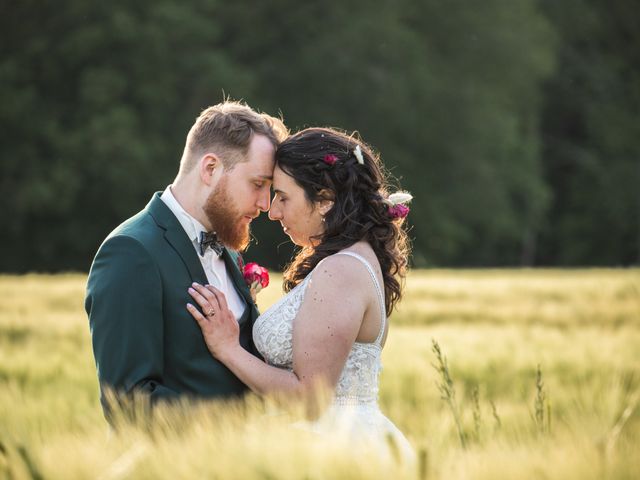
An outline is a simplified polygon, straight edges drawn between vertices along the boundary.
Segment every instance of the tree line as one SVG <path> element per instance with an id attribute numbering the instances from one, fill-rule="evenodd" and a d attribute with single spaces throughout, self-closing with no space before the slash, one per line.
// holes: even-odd
<path id="1" fill-rule="evenodd" d="M 0 183 L 4 208 L 0 209 L 0 272 L 87 270 L 100 241 L 121 221 L 140 210 L 155 191 L 162 190 L 175 176 L 186 133 L 200 110 L 228 96 L 244 100 L 257 109 L 282 116 L 292 130 L 321 124 L 356 131 L 377 149 L 389 170 L 415 197 L 409 219 L 416 266 L 509 266 L 638 265 L 640 258 L 640 14 L 632 0 L 517 0 L 487 0 L 481 3 L 458 0 L 365 0 L 293 1 L 150 0 L 99 2 L 82 0 L 26 1 L 0 5 Z M 253 228 L 256 239 L 246 256 L 274 269 L 290 259 L 293 247 L 278 227 L 262 217 Z"/>

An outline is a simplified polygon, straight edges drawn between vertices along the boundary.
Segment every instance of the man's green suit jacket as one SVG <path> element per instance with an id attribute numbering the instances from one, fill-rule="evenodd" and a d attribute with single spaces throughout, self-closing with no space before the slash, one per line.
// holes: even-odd
<path id="1" fill-rule="evenodd" d="M 101 390 L 101 399 L 106 415 L 109 411 L 104 394 L 107 387 L 122 393 L 144 392 L 150 395 L 152 402 L 184 395 L 195 397 L 233 396 L 245 392 L 247 387 L 209 353 L 198 325 L 186 309 L 186 303 L 194 303 L 187 290 L 194 281 L 204 285 L 208 282 L 194 246 L 175 216 L 156 193 L 144 210 L 123 223 L 111 233 L 99 248 L 89 274 L 85 307 L 89 317 L 93 347 Z M 225 249 L 223 259 L 237 290 L 247 305 L 240 322 L 240 342 L 245 349 L 256 354 L 252 339 L 252 328 L 258 313 L 237 264 L 238 255 Z"/>

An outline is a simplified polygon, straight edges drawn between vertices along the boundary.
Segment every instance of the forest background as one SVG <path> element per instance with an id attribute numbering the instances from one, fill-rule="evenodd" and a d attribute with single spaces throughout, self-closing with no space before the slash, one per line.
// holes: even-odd
<path id="1" fill-rule="evenodd" d="M 293 1 L 151 0 L 98 2 L 82 0 L 0 2 L 0 188 L 3 206 L 0 210 L 0 272 L 87 271 L 100 242 L 118 224 L 144 207 L 154 192 L 165 188 L 175 176 L 187 131 L 200 111 L 227 95 L 271 114 L 281 114 L 291 130 L 325 124 L 357 132 L 377 149 L 400 185 L 415 195 L 411 220 L 415 267 L 548 266 L 627 266 L 640 264 L 640 11 L 633 0 L 487 0 L 481 3 L 461 0 L 365 0 Z M 256 223 L 248 258 L 279 269 L 291 258 L 292 246 L 280 229 L 263 215 Z"/>

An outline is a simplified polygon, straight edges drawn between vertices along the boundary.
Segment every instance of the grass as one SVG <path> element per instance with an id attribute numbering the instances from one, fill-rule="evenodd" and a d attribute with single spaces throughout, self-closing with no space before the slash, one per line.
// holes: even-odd
<path id="1" fill-rule="evenodd" d="M 0 479 L 161 478 L 320 478 L 540 479 L 633 479 L 640 468 L 640 354 L 640 270 L 597 270 L 533 270 L 415 271 L 408 277 L 406 296 L 392 319 L 392 328 L 383 356 L 380 397 L 381 407 L 416 447 L 421 461 L 415 469 L 403 469 L 391 461 L 333 438 L 320 437 L 292 425 L 297 414 L 271 401 L 249 397 L 240 403 L 214 402 L 162 409 L 153 428 L 124 427 L 116 434 L 106 427 L 98 401 L 98 389 L 83 303 L 85 275 L 0 276 Z M 259 294 L 262 309 L 279 297 L 279 278 L 273 275 L 272 285 Z"/>

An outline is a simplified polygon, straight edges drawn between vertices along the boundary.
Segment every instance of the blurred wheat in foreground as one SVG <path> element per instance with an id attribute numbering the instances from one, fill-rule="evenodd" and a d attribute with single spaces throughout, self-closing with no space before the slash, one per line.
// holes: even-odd
<path id="1" fill-rule="evenodd" d="M 153 426 L 140 420 L 110 431 L 102 417 L 87 321 L 82 307 L 85 279 L 82 275 L 0 277 L 0 479 L 237 478 L 307 479 L 412 478 L 449 479 L 627 479 L 638 478 L 640 459 L 640 270 L 573 270 L 413 271 L 408 279 L 406 296 L 392 319 L 392 328 L 383 357 L 380 400 L 383 411 L 404 431 L 418 452 L 419 464 L 408 467 L 373 451 L 298 427 L 296 410 L 251 395 L 241 401 L 185 403 L 157 410 Z M 279 278 L 272 278 L 272 286 L 260 293 L 262 309 L 279 297 Z"/>

